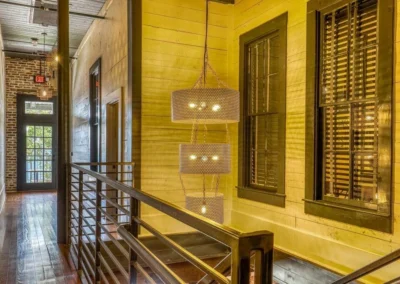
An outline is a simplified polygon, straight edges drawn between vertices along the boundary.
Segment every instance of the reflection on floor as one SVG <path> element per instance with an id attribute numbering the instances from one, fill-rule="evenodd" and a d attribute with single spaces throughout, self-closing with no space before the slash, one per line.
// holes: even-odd
<path id="1" fill-rule="evenodd" d="M 63 283 L 68 284 L 79 283 L 78 276 L 74 271 L 72 263 L 64 256 L 66 251 L 65 247 L 57 244 L 56 235 L 56 193 L 8 193 L 5 207 L 0 216 L 0 283 Z"/>

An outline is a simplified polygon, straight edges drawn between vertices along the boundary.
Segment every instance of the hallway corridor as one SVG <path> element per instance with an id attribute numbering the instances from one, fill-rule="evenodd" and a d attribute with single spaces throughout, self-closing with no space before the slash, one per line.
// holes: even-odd
<path id="1" fill-rule="evenodd" d="M 77 274 L 73 270 L 73 265 L 64 255 L 64 247 L 57 244 L 56 237 L 56 210 L 57 198 L 56 193 L 8 193 L 6 203 L 0 215 L 0 284 L 10 283 L 79 283 Z"/>

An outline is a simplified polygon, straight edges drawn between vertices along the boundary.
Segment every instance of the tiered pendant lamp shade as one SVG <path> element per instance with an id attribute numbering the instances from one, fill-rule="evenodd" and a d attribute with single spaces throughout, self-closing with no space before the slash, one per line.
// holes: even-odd
<path id="1" fill-rule="evenodd" d="M 229 88 L 211 88 L 200 87 L 188 89 L 178 90 L 172 93 L 172 122 L 191 124 L 195 123 L 202 124 L 217 124 L 234 123 L 239 121 L 240 110 L 239 107 L 239 92 Z"/>
<path id="2" fill-rule="evenodd" d="M 217 144 L 180 144 L 180 173 L 185 174 L 226 174 L 230 173 L 231 169 L 231 149 L 229 144 L 215 143 Z"/>
<path id="3" fill-rule="evenodd" d="M 224 196 L 222 193 L 206 192 L 208 193 L 198 192 L 191 192 L 186 194 L 186 208 L 191 211 L 198 214 L 202 215 L 214 221 L 222 224 L 224 221 Z"/>

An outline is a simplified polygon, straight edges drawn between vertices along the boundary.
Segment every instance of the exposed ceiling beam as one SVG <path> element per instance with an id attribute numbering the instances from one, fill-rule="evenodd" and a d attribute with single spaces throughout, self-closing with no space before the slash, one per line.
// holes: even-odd
<path id="1" fill-rule="evenodd" d="M 0 4 L 4 4 L 17 6 L 29 8 L 34 9 L 38 9 L 46 11 L 57 12 L 57 9 L 43 6 L 35 6 L 19 3 L 0 0 Z M 105 17 L 103 16 L 89 14 L 77 12 L 70 11 L 69 14 L 78 16 L 87 17 L 98 19 L 105 19 Z M 223 1 L 225 0 L 221 0 Z"/>
<path id="2" fill-rule="evenodd" d="M 4 40 L 3 41 L 19 43 L 24 44 L 32 44 L 31 42 L 15 40 L 11 39 L 7 39 L 6 37 L 2 39 Z M 49 46 L 53 47 L 57 44 L 50 44 L 46 43 L 45 46 Z M 38 39 L 38 47 L 43 46 L 43 43 L 39 43 L 40 39 Z M 79 48 L 75 47 L 70 46 L 69 49 L 73 49 L 75 50 Z"/>
<path id="3" fill-rule="evenodd" d="M 48 57 L 44 54 L 41 54 L 33 52 L 29 52 L 23 51 L 13 50 L 3 49 L 2 51 L 5 53 L 19 54 L 29 56 L 41 58 L 46 58 Z M 78 59 L 75 57 L 70 57 L 70 59 Z"/>

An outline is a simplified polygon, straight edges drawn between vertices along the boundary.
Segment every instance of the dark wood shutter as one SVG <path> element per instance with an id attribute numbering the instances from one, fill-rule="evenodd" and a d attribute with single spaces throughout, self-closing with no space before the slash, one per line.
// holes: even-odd
<path id="1" fill-rule="evenodd" d="M 248 45 L 248 86 L 248 115 L 250 135 L 249 152 L 250 152 L 249 179 L 250 186 L 273 190 L 277 190 L 279 178 L 279 163 L 285 161 L 279 161 L 279 125 L 281 102 L 280 96 L 282 96 L 279 83 L 280 78 L 279 73 L 279 66 L 280 46 L 279 33 L 275 32 L 264 37 Z"/>
<path id="2" fill-rule="evenodd" d="M 321 15 L 321 57 L 320 92 L 319 105 L 322 122 L 323 150 L 323 164 L 322 177 L 325 196 L 343 199 L 351 199 L 370 204 L 377 204 L 378 162 L 379 119 L 378 112 L 379 102 L 377 92 L 377 14 L 377 0 L 358 0 Z"/>

